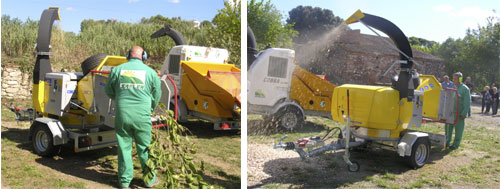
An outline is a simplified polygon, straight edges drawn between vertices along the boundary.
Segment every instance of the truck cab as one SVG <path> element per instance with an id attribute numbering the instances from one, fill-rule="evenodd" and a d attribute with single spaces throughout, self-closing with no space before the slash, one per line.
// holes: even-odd
<path id="1" fill-rule="evenodd" d="M 178 120 L 184 122 L 191 118 L 199 118 L 207 120 L 213 123 L 215 130 L 219 130 L 236 129 L 240 128 L 240 109 L 241 71 L 232 64 L 229 64 L 229 52 L 225 49 L 187 45 L 182 41 L 178 43 L 176 40 L 176 45 L 170 50 L 161 67 L 161 75 L 166 75 L 172 78 L 173 82 L 168 83 L 169 87 L 176 91 L 168 96 L 171 102 L 170 107 L 177 107 L 177 110 Z M 173 104 L 177 103 L 177 106 Z"/>
<path id="2" fill-rule="evenodd" d="M 250 109 L 255 112 L 270 114 L 273 110 L 266 108 L 257 108 L 257 105 L 274 106 L 279 101 L 283 99 L 289 100 L 290 96 L 291 83 L 292 73 L 296 66 L 294 62 L 295 60 L 295 51 L 290 49 L 276 48 L 270 48 L 259 53 L 257 58 L 248 70 L 248 102 L 250 105 Z"/>

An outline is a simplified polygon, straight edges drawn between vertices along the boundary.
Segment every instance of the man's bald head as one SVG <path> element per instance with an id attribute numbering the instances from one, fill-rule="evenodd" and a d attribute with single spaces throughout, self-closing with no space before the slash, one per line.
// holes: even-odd
<path id="1" fill-rule="evenodd" d="M 142 47 L 138 46 L 133 46 L 130 50 L 130 57 L 140 58 L 138 59 L 142 60 L 142 56 L 144 49 Z"/>

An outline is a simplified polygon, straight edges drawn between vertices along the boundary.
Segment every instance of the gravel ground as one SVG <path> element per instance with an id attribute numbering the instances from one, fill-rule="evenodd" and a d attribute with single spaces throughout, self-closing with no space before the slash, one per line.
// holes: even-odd
<path id="1" fill-rule="evenodd" d="M 388 173 L 397 175 L 399 185 L 404 186 L 408 184 L 403 180 L 413 180 L 424 172 L 437 172 L 446 173 L 459 166 L 463 166 L 472 163 L 472 159 L 484 156 L 486 154 L 464 149 L 453 155 L 449 155 L 449 151 L 433 148 L 431 154 L 428 164 L 422 168 L 417 170 L 410 169 L 406 166 L 404 161 L 395 153 L 380 149 L 369 149 L 365 151 L 358 152 L 354 151 L 351 155 L 351 160 L 358 160 L 361 165 L 361 171 L 354 173 L 348 172 L 345 164 L 342 159 L 343 152 L 338 150 L 336 154 L 328 153 L 312 157 L 307 160 L 301 160 L 298 154 L 294 151 L 286 151 L 273 149 L 273 139 L 262 136 L 264 141 L 249 141 L 247 154 L 248 162 L 247 166 L 248 174 L 248 187 L 259 187 L 270 184 L 276 184 L 280 187 L 294 187 L 319 188 L 327 186 L 330 187 L 340 187 L 359 182 L 357 186 L 373 187 L 373 185 L 364 185 L 367 177 Z M 480 106 L 473 105 L 473 116 L 465 121 L 470 123 L 474 122 L 474 126 L 482 126 L 492 130 L 500 130 L 500 117 L 493 117 L 489 115 L 480 114 Z M 252 120 L 252 123 L 259 125 L 263 123 L 259 120 Z M 447 183 L 453 186 L 463 186 L 459 183 Z M 261 128 L 254 130 L 261 130 Z"/>

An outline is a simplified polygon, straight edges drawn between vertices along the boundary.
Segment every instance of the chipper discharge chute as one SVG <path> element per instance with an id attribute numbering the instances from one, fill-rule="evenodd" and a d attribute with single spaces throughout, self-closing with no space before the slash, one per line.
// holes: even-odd
<path id="1" fill-rule="evenodd" d="M 306 119 L 306 115 L 327 117 L 331 119 L 331 99 L 335 85 L 295 64 L 295 51 L 291 49 L 275 48 L 268 48 L 257 54 L 255 38 L 250 27 L 248 27 L 248 61 L 249 65 L 247 81 L 248 85 L 248 102 L 249 112 L 263 115 L 264 119 L 277 122 L 280 127 L 290 130 L 294 129 Z"/>
<path id="2" fill-rule="evenodd" d="M 98 54 L 90 57 L 81 63 L 83 73 L 63 72 L 53 72 L 50 63 L 50 56 L 53 55 L 49 47 L 53 22 L 59 19 L 59 8 L 48 8 L 42 14 L 39 25 L 37 44 L 37 57 L 33 73 L 33 100 L 35 117 L 30 129 L 30 137 L 35 153 L 44 156 L 52 156 L 58 154 L 62 145 L 72 142 L 74 146 L 74 151 L 79 152 L 107 147 L 116 145 L 116 136 L 114 128 L 114 102 L 106 95 L 104 90 L 109 72 L 115 67 L 128 61 L 125 57 L 117 56 L 110 56 L 106 54 Z M 162 94 L 170 96 L 171 91 L 166 76 L 161 76 Z M 150 117 L 154 125 L 159 121 L 159 117 Z M 162 103 L 168 106 L 171 99 L 162 99 Z"/>
<path id="3" fill-rule="evenodd" d="M 349 149 L 358 146 L 371 146 L 391 149 L 397 151 L 400 156 L 405 158 L 409 165 L 414 168 L 422 167 L 427 161 L 430 151 L 430 146 L 433 145 L 444 148 L 446 138 L 442 135 L 409 130 L 420 127 L 422 122 L 430 121 L 453 124 L 457 119 L 456 113 L 458 109 L 457 100 L 453 100 L 453 96 L 457 95 L 455 89 L 443 89 L 435 77 L 426 75 L 419 75 L 413 67 L 412 50 L 406 37 L 400 29 L 388 20 L 358 11 L 345 22 L 349 23 L 360 22 L 370 27 L 371 26 L 383 32 L 389 36 L 393 43 L 386 41 L 393 48 L 400 53 L 400 68 L 397 75 L 393 77 L 391 87 L 346 84 L 336 87 L 332 96 L 331 115 L 333 120 L 346 124 L 342 132 L 338 127 L 331 130 L 323 137 L 313 137 L 301 139 L 296 142 L 283 143 L 284 136 L 275 147 L 291 150 L 296 150 L 302 158 L 307 158 L 313 155 L 327 151 L 334 151 L 340 149 L 345 149 L 344 159 L 348 165 L 349 171 L 359 171 L 359 164 L 349 159 Z M 337 140 L 327 141 L 335 136 L 334 131 L 340 133 Z"/>
<path id="4" fill-rule="evenodd" d="M 161 73 L 171 77 L 176 86 L 176 91 L 179 96 L 176 102 L 174 94 L 164 98 L 170 98 L 172 103 L 177 102 L 177 107 L 180 121 L 188 121 L 189 118 L 200 118 L 212 122 L 215 130 L 239 129 L 241 116 L 240 114 L 241 104 L 240 100 L 241 86 L 241 71 L 233 64 L 228 64 L 229 58 L 229 52 L 225 49 L 188 45 L 186 45 L 183 36 L 168 25 L 167 25 L 153 34 L 150 38 L 156 38 L 164 36 L 168 36 L 172 38 L 176 45 L 169 52 L 161 68 Z"/>

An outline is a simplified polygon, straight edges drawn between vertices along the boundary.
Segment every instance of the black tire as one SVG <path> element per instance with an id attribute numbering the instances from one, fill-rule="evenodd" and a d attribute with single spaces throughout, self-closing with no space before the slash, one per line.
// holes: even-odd
<path id="1" fill-rule="evenodd" d="M 53 136 L 50 130 L 47 126 L 35 123 L 32 133 L 32 146 L 35 153 L 41 156 L 48 157 L 52 157 L 56 155 L 60 152 L 61 148 L 61 145 L 54 145 L 53 142 Z"/>
<path id="2" fill-rule="evenodd" d="M 356 161 L 351 161 L 352 165 L 347 165 L 347 167 L 349 172 L 358 172 L 360 170 L 360 166 L 358 162 Z"/>
<path id="3" fill-rule="evenodd" d="M 278 117 L 278 122 L 279 126 L 287 130 L 292 130 L 298 127 L 304 121 L 302 113 L 297 107 L 291 106 L 286 106 L 279 110 L 275 116 L 277 119 Z"/>
<path id="4" fill-rule="evenodd" d="M 97 54 L 89 57 L 82 62 L 81 65 L 82 71 L 84 75 L 86 75 L 93 69 L 99 65 L 101 60 L 105 58 L 105 57 L 109 55 L 110 54 L 104 53 L 100 53 L 102 54 Z"/>
<path id="5" fill-rule="evenodd" d="M 414 144 L 411 151 L 411 155 L 409 156 L 405 156 L 405 160 L 410 167 L 414 169 L 420 168 L 420 167 L 424 166 L 428 159 L 430 152 L 430 142 L 428 137 L 421 137 L 423 138 L 418 138 L 416 142 Z"/>

